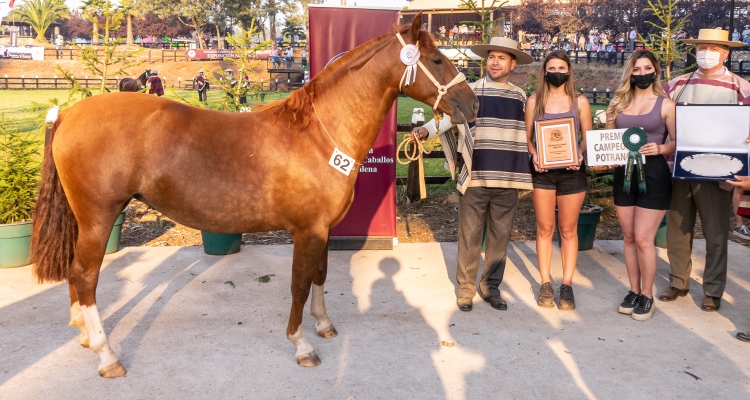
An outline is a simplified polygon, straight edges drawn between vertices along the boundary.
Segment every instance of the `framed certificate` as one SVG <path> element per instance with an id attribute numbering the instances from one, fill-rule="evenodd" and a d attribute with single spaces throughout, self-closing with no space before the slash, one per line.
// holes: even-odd
<path id="1" fill-rule="evenodd" d="M 575 123 L 573 117 L 559 119 L 549 120 L 540 120 L 535 122 L 535 136 L 539 165 L 540 169 L 559 169 L 580 165 L 578 146 L 577 134 L 575 130 Z"/>
<path id="2" fill-rule="evenodd" d="M 686 105 L 678 104 L 676 108 L 676 150 L 673 177 L 681 179 L 720 180 L 733 179 L 733 175 L 748 175 L 748 144 L 745 140 L 750 133 L 750 106 L 736 105 Z"/>

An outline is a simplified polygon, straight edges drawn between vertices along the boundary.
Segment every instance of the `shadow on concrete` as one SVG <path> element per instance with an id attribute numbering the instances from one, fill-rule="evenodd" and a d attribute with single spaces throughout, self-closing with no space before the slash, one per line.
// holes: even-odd
<path id="1" fill-rule="evenodd" d="M 142 282 L 147 282 L 140 292 L 109 316 L 105 316 L 105 311 L 122 296 L 128 279 L 117 277 L 121 271 L 139 261 L 148 248 L 134 249 L 116 258 L 101 271 L 97 291 L 97 304 L 103 320 L 103 325 L 112 345 L 115 349 L 119 346 L 111 338 L 113 331 L 124 316 L 131 312 L 134 307 L 157 288 L 163 285 L 167 285 L 158 299 L 152 304 L 147 313 L 140 318 L 137 324 L 120 343 L 121 351 L 114 350 L 122 363 L 127 369 L 139 346 L 150 327 L 174 294 L 180 290 L 201 273 L 207 270 L 223 257 L 213 256 L 198 257 L 186 268 L 182 259 L 179 264 L 175 262 L 175 258 L 184 258 L 184 249 L 180 249 L 162 262 L 142 278 Z M 0 368 L 0 386 L 4 383 L 80 335 L 76 328 L 67 326 L 70 316 L 70 301 L 67 281 L 37 294 L 14 303 L 0 309 L 0 325 L 16 331 L 26 331 L 39 340 L 34 340 L 31 344 L 26 337 L 3 337 L 3 345 L 2 364 Z M 14 317 L 23 314 L 30 314 L 29 308 L 39 317 L 32 320 L 22 321 Z M 91 350 L 80 348 L 91 356 L 96 357 Z M 90 357 L 81 357 L 80 362 L 85 363 L 89 361 Z M 90 366 L 95 368 L 96 362 Z"/>

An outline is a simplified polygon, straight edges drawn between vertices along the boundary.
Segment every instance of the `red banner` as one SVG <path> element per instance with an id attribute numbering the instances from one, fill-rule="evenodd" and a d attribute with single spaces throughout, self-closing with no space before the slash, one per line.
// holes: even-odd
<path id="1" fill-rule="evenodd" d="M 397 102 L 393 106 L 387 115 L 369 155 L 360 168 L 355 187 L 354 201 L 347 215 L 331 232 L 332 242 L 339 237 L 375 238 L 384 239 L 377 247 L 383 248 L 386 241 L 392 242 L 392 238 L 396 237 L 396 205 L 395 198 L 396 188 L 395 179 L 396 169 L 395 158 L 396 146 Z M 314 77 L 330 60 L 369 40 L 387 33 L 392 33 L 392 23 L 398 20 L 399 9 L 374 9 L 346 7 L 334 7 L 309 5 L 310 76 Z"/>
<path id="2" fill-rule="evenodd" d="M 188 61 L 197 60 L 222 60 L 225 58 L 238 58 L 238 54 L 231 50 L 222 50 L 200 49 L 191 49 L 186 51 L 185 57 Z"/>

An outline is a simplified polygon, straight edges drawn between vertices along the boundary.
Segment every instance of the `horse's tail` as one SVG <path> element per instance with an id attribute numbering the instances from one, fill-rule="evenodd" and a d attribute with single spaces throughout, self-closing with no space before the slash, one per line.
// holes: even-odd
<path id="1" fill-rule="evenodd" d="M 33 229 L 31 241 L 31 260 L 34 265 L 34 274 L 40 283 L 47 281 L 52 282 L 67 280 L 69 276 L 69 269 L 73 260 L 74 248 L 78 233 L 78 227 L 77 222 L 62 187 L 52 152 L 52 143 L 57 129 L 62 120 L 62 114 L 52 126 L 50 134 L 50 142 L 46 145 L 37 203 L 33 215 Z"/>

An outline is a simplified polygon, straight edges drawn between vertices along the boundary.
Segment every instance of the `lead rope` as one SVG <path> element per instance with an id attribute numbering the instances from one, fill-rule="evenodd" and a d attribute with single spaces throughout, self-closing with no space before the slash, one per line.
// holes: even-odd
<path id="1" fill-rule="evenodd" d="M 433 113 L 436 126 L 438 126 L 442 117 L 437 108 L 440 101 L 445 93 L 452 87 L 466 80 L 465 75 L 460 72 L 446 85 L 441 85 L 423 64 L 419 59 L 420 57 L 419 49 L 414 44 L 406 44 L 399 32 L 395 34 L 402 45 L 402 49 L 400 55 L 401 61 L 407 66 L 399 82 L 399 90 L 401 91 L 403 86 L 413 85 L 416 80 L 417 70 L 417 66 L 421 69 L 432 83 L 436 86 L 438 93 L 436 100 L 433 106 Z M 423 155 L 431 153 L 434 149 L 427 150 L 421 141 L 415 138 L 413 134 L 405 135 L 403 140 L 399 145 L 397 149 L 396 158 L 399 164 L 403 165 L 407 165 L 414 161 L 418 161 L 420 188 L 420 193 L 421 199 L 426 198 L 426 186 L 424 178 L 424 170 Z M 408 161 L 405 162 L 401 160 L 400 153 L 402 146 L 404 149 L 405 156 Z M 406 150 L 409 144 L 414 144 L 410 153 Z"/>

